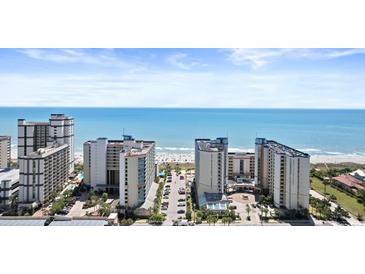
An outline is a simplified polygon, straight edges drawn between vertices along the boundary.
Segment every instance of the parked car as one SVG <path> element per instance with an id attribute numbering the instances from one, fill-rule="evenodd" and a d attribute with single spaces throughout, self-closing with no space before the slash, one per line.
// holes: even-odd
<path id="1" fill-rule="evenodd" d="M 178 199 L 178 202 L 185 202 L 186 201 L 185 198 L 182 198 Z"/>
<path id="2" fill-rule="evenodd" d="M 183 180 L 184 178 L 184 176 L 182 174 L 180 177 L 180 180 Z"/>
<path id="3" fill-rule="evenodd" d="M 176 212 L 179 214 L 184 214 L 185 212 L 186 211 L 181 209 Z"/>
<path id="4" fill-rule="evenodd" d="M 180 207 L 184 207 L 185 205 L 185 203 L 180 203 L 176 206 Z"/>

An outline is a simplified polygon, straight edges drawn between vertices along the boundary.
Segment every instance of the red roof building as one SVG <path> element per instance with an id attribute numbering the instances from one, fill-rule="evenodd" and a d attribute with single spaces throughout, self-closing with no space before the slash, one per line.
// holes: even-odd
<path id="1" fill-rule="evenodd" d="M 346 188 L 348 188 L 356 192 L 356 191 L 361 189 L 365 189 L 364 183 L 356 178 L 348 174 L 343 174 L 333 178 L 334 179 L 334 183 L 336 183 Z"/>

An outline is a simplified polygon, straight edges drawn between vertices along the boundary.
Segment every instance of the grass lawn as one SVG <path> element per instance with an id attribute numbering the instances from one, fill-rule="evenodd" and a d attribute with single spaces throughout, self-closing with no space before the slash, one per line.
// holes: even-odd
<path id="1" fill-rule="evenodd" d="M 326 192 L 331 195 L 332 193 L 338 199 L 335 201 L 345 209 L 351 213 L 356 217 L 359 212 L 362 216 L 365 216 L 365 207 L 361 204 L 354 198 L 350 196 L 345 193 L 338 190 L 328 185 L 326 187 Z M 324 193 L 324 185 L 321 180 L 315 177 L 311 177 L 312 182 L 311 185 L 312 188 L 323 195 Z"/>

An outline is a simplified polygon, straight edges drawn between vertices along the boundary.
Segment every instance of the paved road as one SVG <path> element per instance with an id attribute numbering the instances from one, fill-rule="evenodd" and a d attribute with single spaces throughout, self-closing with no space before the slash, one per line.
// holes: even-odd
<path id="1" fill-rule="evenodd" d="M 185 219 L 185 214 L 179 214 L 176 212 L 180 209 L 182 209 L 186 211 L 186 206 L 182 207 L 177 207 L 178 202 L 179 204 L 178 199 L 182 198 L 186 199 L 186 195 L 179 195 L 178 191 L 180 187 L 184 187 L 185 189 L 185 179 L 181 181 L 174 171 L 172 171 L 172 182 L 170 183 L 166 183 L 165 186 L 165 190 L 166 188 L 166 184 L 171 186 L 170 187 L 170 194 L 168 199 L 169 203 L 169 207 L 168 207 L 167 211 L 161 211 L 167 213 L 166 220 L 163 225 L 172 225 L 173 221 L 174 220 L 179 219 L 177 218 L 181 216 Z M 167 201 L 164 198 L 163 201 Z"/>
<path id="2" fill-rule="evenodd" d="M 346 218 L 346 219 L 352 226 L 355 225 L 364 225 L 359 221 L 350 213 L 350 218 Z M 321 199 L 324 199 L 324 196 L 313 190 L 310 190 L 310 193 L 313 197 Z M 331 204 L 331 209 L 334 210 L 337 206 L 337 204 L 332 202 L 330 202 Z M 335 225 L 337 224 L 338 225 L 336 222 L 329 222 Z"/>

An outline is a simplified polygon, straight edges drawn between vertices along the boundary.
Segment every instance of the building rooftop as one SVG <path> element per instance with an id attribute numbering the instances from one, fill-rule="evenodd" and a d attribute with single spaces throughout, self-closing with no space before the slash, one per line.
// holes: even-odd
<path id="1" fill-rule="evenodd" d="M 124 153 L 126 157 L 141 156 L 146 154 L 150 151 L 154 144 L 154 142 L 152 141 L 135 141 L 136 146 L 137 145 L 140 145 L 140 147 L 135 147 L 133 146 L 131 147 L 127 150 Z"/>
<path id="2" fill-rule="evenodd" d="M 19 158 L 38 158 L 39 156 L 44 157 L 46 157 L 50 155 L 67 147 L 68 147 L 68 144 L 61 144 L 55 143 L 57 144 L 54 144 L 45 148 L 41 148 L 34 152 L 33 152 L 26 156 L 25 156 Z"/>
<path id="3" fill-rule="evenodd" d="M 363 170 L 359 169 L 355 170 L 354 172 L 350 173 L 350 175 L 355 176 L 357 176 L 365 178 L 365 172 Z"/>
<path id="4" fill-rule="evenodd" d="M 0 227 L 3 226 L 44 226 L 46 220 L 44 219 L 24 219 L 16 218 L 12 219 L 8 218 L 10 219 L 0 219 Z"/>
<path id="5" fill-rule="evenodd" d="M 266 146 L 272 149 L 277 153 L 292 157 L 300 157 L 309 158 L 310 156 L 309 154 L 305 153 L 290 147 L 277 142 L 272 140 L 267 140 L 264 138 L 256 138 L 256 144 L 261 144 Z"/>
<path id="6" fill-rule="evenodd" d="M 52 113 L 50 119 L 53 120 L 72 120 L 73 118 L 73 117 L 65 115 L 66 114 Z"/>
<path id="7" fill-rule="evenodd" d="M 10 140 L 11 137 L 9 136 L 0 136 L 0 141 L 5 140 Z"/>
<path id="8" fill-rule="evenodd" d="M 335 180 L 351 188 L 354 188 L 358 190 L 363 189 L 365 189 L 363 182 L 354 177 L 349 174 L 343 174 L 333 178 Z"/>
<path id="9" fill-rule="evenodd" d="M 18 119 L 18 124 L 21 125 L 41 125 L 48 126 L 49 124 L 49 122 L 43 122 L 31 121 L 27 121 L 24 119 Z"/>
<path id="10" fill-rule="evenodd" d="M 48 225 L 51 226 L 104 226 L 108 224 L 109 223 L 105 220 L 101 220 L 89 219 L 79 220 L 79 219 L 77 220 L 73 220 L 57 221 L 53 221 Z"/>
<path id="11" fill-rule="evenodd" d="M 225 146 L 228 146 L 228 138 L 218 138 L 214 140 L 208 139 L 196 139 L 195 141 L 200 151 L 213 152 L 221 152 L 225 150 Z"/>
<path id="12" fill-rule="evenodd" d="M 245 157 L 254 157 L 255 155 L 255 153 L 249 152 L 228 152 L 228 156 L 232 156 L 236 158 Z"/>
<path id="13" fill-rule="evenodd" d="M 11 169 L 7 168 L 5 169 L 0 169 L 0 182 L 5 180 L 9 180 L 14 181 L 19 180 L 19 169 Z"/>

